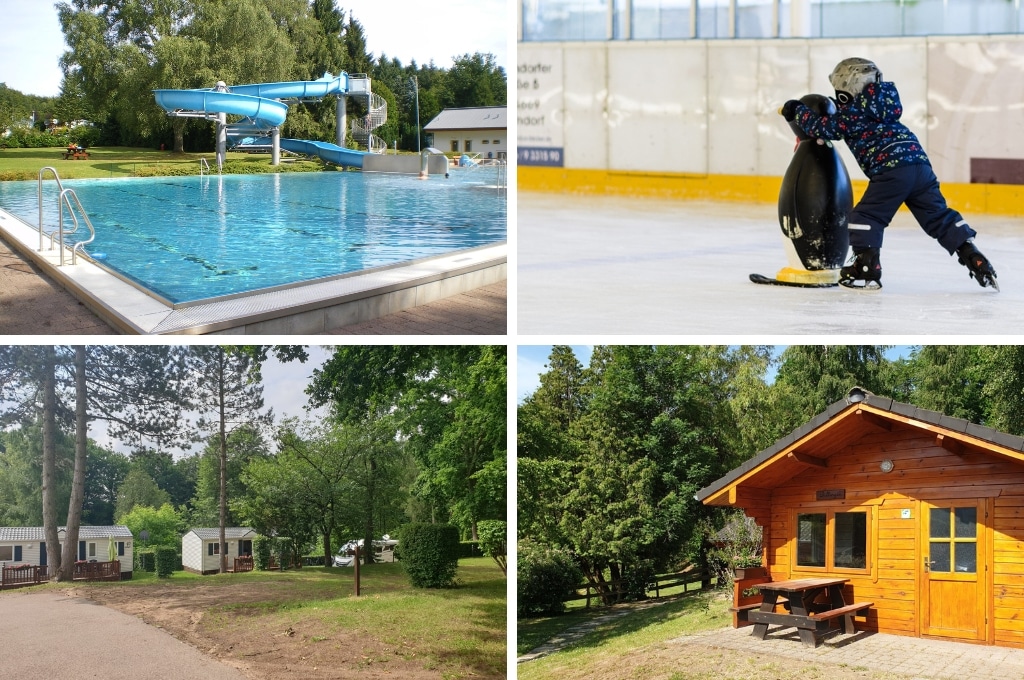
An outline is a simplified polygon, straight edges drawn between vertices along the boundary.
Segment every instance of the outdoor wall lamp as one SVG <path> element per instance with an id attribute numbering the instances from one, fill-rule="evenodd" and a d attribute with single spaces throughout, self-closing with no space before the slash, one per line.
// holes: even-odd
<path id="1" fill-rule="evenodd" d="M 889 473 L 894 469 L 894 465 L 893 461 L 889 459 L 886 459 L 881 462 L 879 466 L 880 470 L 884 473 Z"/>

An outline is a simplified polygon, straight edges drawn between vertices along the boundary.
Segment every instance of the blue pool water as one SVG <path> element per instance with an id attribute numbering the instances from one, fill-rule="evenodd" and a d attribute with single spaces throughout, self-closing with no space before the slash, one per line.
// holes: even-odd
<path id="1" fill-rule="evenodd" d="M 493 173 L 453 173 L 449 180 L 434 176 L 424 182 L 413 176 L 346 172 L 276 174 L 63 181 L 64 186 L 75 190 L 96 230 L 96 240 L 86 248 L 90 254 L 105 254 L 102 264 L 172 302 L 179 303 L 354 272 L 506 240 L 506 199 L 495 190 L 480 186 L 494 183 Z M 38 223 L 37 182 L 0 182 L 0 207 L 34 225 Z M 44 225 L 57 226 L 56 184 L 51 180 L 44 183 Z"/>

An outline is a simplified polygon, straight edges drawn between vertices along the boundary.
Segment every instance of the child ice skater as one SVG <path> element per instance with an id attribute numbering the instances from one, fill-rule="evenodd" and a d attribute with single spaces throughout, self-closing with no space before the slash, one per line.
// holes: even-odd
<path id="1" fill-rule="evenodd" d="M 840 62 L 828 77 L 836 92 L 837 114 L 821 117 L 798 100 L 787 101 L 780 111 L 787 121 L 793 121 L 810 136 L 846 142 L 869 181 L 868 188 L 849 216 L 850 243 L 854 254 L 853 261 L 841 269 L 839 283 L 843 286 L 865 290 L 881 290 L 880 252 L 884 231 L 901 205 L 905 203 L 922 228 L 963 265 L 982 287 L 991 286 L 998 290 L 995 269 L 972 242 L 976 233 L 958 212 L 948 207 L 926 154 L 915 134 L 900 122 L 902 106 L 894 83 L 883 81 L 881 72 L 872 61 L 861 58 L 848 58 Z"/>

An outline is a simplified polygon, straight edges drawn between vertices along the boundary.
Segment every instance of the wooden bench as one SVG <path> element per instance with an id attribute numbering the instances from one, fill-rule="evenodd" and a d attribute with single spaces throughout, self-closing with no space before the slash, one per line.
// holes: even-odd
<path id="1" fill-rule="evenodd" d="M 83 151 L 77 151 L 73 152 L 69 151 L 65 151 L 62 155 L 64 160 L 73 159 L 73 160 L 84 159 L 89 159 L 89 152 Z"/>
<path id="2" fill-rule="evenodd" d="M 760 609 L 761 603 L 753 603 L 740 606 L 730 607 L 729 611 L 735 614 L 738 622 L 749 622 L 748 614 L 752 611 Z M 786 605 L 789 601 L 784 598 L 780 598 L 776 603 L 776 605 Z"/>
<path id="3" fill-rule="evenodd" d="M 852 604 L 818 613 L 813 613 L 808 616 L 809 619 L 816 622 L 822 622 L 831 620 L 840 616 L 844 616 L 844 634 L 852 634 L 856 632 L 853 619 L 857 612 L 861 611 L 873 606 L 874 602 L 860 602 Z"/>

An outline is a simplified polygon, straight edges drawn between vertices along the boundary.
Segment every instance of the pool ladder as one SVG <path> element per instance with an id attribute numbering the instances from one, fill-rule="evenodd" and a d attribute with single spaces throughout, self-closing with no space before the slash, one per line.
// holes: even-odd
<path id="1" fill-rule="evenodd" d="M 500 160 L 496 162 L 497 168 L 497 174 L 496 183 L 497 187 L 500 192 L 507 192 L 507 183 L 508 179 L 507 172 L 507 161 Z"/>
<path id="2" fill-rule="evenodd" d="M 204 175 L 204 167 L 206 175 L 211 173 L 210 166 L 204 157 L 199 158 L 200 172 L 201 179 Z"/>
<path id="3" fill-rule="evenodd" d="M 90 237 L 86 240 L 75 243 L 71 250 L 71 265 L 77 264 L 77 253 L 80 249 L 85 252 L 84 247 L 95 239 L 95 230 L 74 190 L 69 188 L 64 188 L 56 169 L 50 166 L 40 169 L 37 180 L 38 210 L 39 251 L 43 250 L 44 238 L 48 236 L 50 243 L 49 250 L 53 249 L 55 236 L 60 250 L 60 267 L 65 265 L 65 236 L 76 233 L 80 225 L 78 218 L 75 213 L 75 207 L 81 215 L 90 233 Z M 50 171 L 53 175 L 60 193 L 58 197 L 58 229 L 46 232 L 43 227 L 43 179 L 46 171 Z M 72 229 L 64 230 L 64 212 L 65 206 L 74 225 Z"/>

